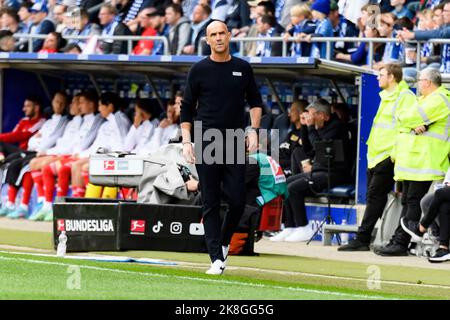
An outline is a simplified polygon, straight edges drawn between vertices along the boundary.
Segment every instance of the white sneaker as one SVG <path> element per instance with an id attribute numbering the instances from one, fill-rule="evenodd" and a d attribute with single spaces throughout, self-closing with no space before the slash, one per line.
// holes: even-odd
<path id="1" fill-rule="evenodd" d="M 297 229 L 295 228 L 285 228 L 285 229 L 276 235 L 268 239 L 271 241 L 278 242 L 284 241 L 290 234 L 291 234 Z"/>
<path id="2" fill-rule="evenodd" d="M 210 270 L 209 268 L 206 272 L 206 274 L 215 275 L 222 275 L 225 269 L 224 261 L 223 263 L 221 260 L 217 259 L 211 265 Z"/>
<path id="3" fill-rule="evenodd" d="M 285 241 L 290 242 L 298 242 L 307 241 L 313 236 L 314 232 L 310 225 L 305 225 L 307 226 L 296 228 L 296 229 L 293 233 L 286 238 Z"/>

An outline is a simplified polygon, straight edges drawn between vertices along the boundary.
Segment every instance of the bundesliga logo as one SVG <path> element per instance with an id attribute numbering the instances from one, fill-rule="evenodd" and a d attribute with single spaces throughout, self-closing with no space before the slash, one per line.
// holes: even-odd
<path id="1" fill-rule="evenodd" d="M 57 222 L 57 231 L 76 232 L 114 232 L 113 220 L 109 219 L 105 219 L 101 220 L 96 219 L 86 220 L 70 220 L 59 219 Z"/>
<path id="2" fill-rule="evenodd" d="M 116 162 L 113 160 L 105 160 L 104 163 L 104 170 L 107 171 L 111 171 L 115 170 L 115 166 Z"/>
<path id="3" fill-rule="evenodd" d="M 146 225 L 145 220 L 131 220 L 130 233 L 130 234 L 137 235 L 144 235 L 145 233 L 145 227 Z"/>

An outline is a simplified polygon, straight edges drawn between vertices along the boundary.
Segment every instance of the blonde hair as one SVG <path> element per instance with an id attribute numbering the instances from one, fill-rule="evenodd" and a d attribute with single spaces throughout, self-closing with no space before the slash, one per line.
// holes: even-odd
<path id="1" fill-rule="evenodd" d="M 305 4 L 297 4 L 290 9 L 290 15 L 293 16 L 298 16 L 302 15 L 307 19 L 311 19 L 312 17 L 311 9 L 310 9 L 309 5 Z"/>

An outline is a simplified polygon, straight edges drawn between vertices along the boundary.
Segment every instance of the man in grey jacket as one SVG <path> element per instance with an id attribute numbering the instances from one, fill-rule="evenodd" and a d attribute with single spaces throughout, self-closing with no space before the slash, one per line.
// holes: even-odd
<path id="1" fill-rule="evenodd" d="M 184 47 L 188 44 L 189 40 L 190 31 L 191 25 L 189 19 L 183 16 L 183 11 L 182 7 L 178 4 L 172 4 L 167 7 L 165 11 L 166 23 L 170 26 L 169 33 L 169 49 L 171 55 L 181 55 Z"/>

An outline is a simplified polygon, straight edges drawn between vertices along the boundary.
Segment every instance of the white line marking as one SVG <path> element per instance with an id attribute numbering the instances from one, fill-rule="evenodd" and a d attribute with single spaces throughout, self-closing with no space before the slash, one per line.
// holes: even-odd
<path id="1" fill-rule="evenodd" d="M 80 265 L 80 268 L 102 271 L 108 271 L 118 273 L 153 277 L 168 278 L 172 278 L 182 280 L 188 280 L 211 283 L 216 283 L 228 285 L 235 285 L 251 287 L 286 290 L 309 293 L 338 296 L 344 297 L 366 299 L 390 299 L 382 296 L 344 293 L 322 290 L 309 289 L 294 287 L 287 287 L 270 285 L 253 283 L 248 283 L 236 281 L 204 278 L 200 278 L 185 276 L 177 276 L 153 273 L 129 271 L 113 269 L 92 266 Z M 38 264 L 54 265 L 67 267 L 73 264 L 54 262 L 20 258 L 12 258 L 0 256 L 0 260 L 19 261 Z M 396 298 L 391 300 L 397 300 Z"/>
<path id="2" fill-rule="evenodd" d="M 320 278 L 342 280 L 362 282 L 367 282 L 367 279 L 363 278 L 358 278 L 339 276 L 327 275 L 310 273 L 306 273 L 297 271 L 293 271 L 265 269 L 250 267 L 246 267 L 235 266 L 231 267 L 228 267 L 228 270 L 245 270 L 286 275 L 293 275 L 309 277 L 314 278 Z M 402 282 L 390 280 L 380 280 L 380 284 L 387 284 L 405 286 L 421 288 L 425 288 L 440 289 L 450 290 L 450 286 L 442 285 L 426 284 L 422 283 L 420 284 L 414 283 Z M 22 252 L 4 251 L 0 250 L 0 253 L 26 255 L 48 257 L 57 257 L 54 255 L 49 254 L 31 253 Z M 206 264 L 202 264 L 186 262 L 176 261 L 169 261 L 171 262 L 178 263 L 178 266 L 187 266 L 191 268 L 196 268 L 200 269 L 208 266 Z M 67 259 L 71 256 L 66 256 Z"/>

